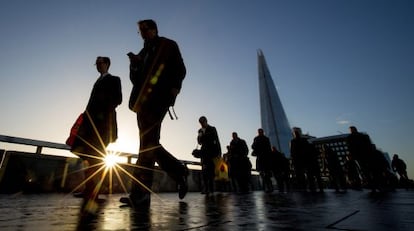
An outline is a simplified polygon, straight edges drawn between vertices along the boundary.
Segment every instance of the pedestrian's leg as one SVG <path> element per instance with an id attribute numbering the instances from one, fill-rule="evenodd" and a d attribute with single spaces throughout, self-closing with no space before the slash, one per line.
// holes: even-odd
<path id="1" fill-rule="evenodd" d="M 188 190 L 187 178 L 189 171 L 185 164 L 184 164 L 176 158 L 166 150 L 158 143 L 158 147 L 154 149 L 154 154 L 155 160 L 163 170 L 167 172 L 170 177 L 177 182 L 179 196 L 180 200 L 184 198 Z"/>
<path id="2" fill-rule="evenodd" d="M 99 193 L 102 183 L 102 171 L 99 172 L 99 169 L 102 165 L 102 161 L 94 158 L 84 158 L 85 162 L 87 162 L 85 172 L 86 181 L 85 184 L 85 188 L 83 192 L 83 200 L 81 208 L 82 215 L 96 215 L 98 208 L 98 197 Z"/>
<path id="3" fill-rule="evenodd" d="M 155 155 L 154 149 L 156 149 L 158 144 L 160 128 L 161 124 L 155 121 L 155 123 L 151 113 L 137 113 L 137 120 L 140 132 L 140 150 L 137 162 L 133 172 L 133 177 L 131 187 L 131 192 L 129 198 L 125 197 L 120 199 L 121 202 L 136 208 L 149 208 L 150 204 L 150 195 L 152 186 L 154 166 L 155 164 Z"/>
<path id="4" fill-rule="evenodd" d="M 155 160 L 164 171 L 166 171 L 169 176 L 174 180 L 178 182 L 181 181 L 183 176 L 187 176 L 188 174 L 188 168 L 182 162 L 177 159 L 160 145 L 155 150 L 154 148 Z"/>

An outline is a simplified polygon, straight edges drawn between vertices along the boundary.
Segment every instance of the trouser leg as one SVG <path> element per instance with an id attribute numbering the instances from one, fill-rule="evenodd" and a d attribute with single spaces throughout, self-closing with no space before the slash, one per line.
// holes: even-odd
<path id="1" fill-rule="evenodd" d="M 153 178 L 153 174 L 155 162 L 154 160 L 152 151 L 141 151 L 139 154 L 138 159 L 136 163 L 136 167 L 134 170 L 133 175 L 134 177 L 131 192 L 131 194 L 144 194 L 142 193 L 149 194 L 151 191 Z"/>
<path id="2" fill-rule="evenodd" d="M 184 176 L 188 175 L 188 171 L 186 167 L 182 162 L 177 159 L 160 145 L 157 149 L 154 150 L 155 154 L 155 159 L 156 161 L 163 170 L 167 172 L 167 173 L 171 178 L 177 182 L 179 182 L 183 176 Z"/>
<path id="3" fill-rule="evenodd" d="M 89 178 L 91 179 L 86 182 L 86 192 L 91 193 L 95 187 L 99 182 L 101 178 L 102 174 L 103 171 L 99 171 L 99 170 L 102 166 L 102 162 L 103 161 L 92 158 L 86 158 L 87 164 L 88 166 L 86 170 L 85 169 L 85 174 L 87 178 Z"/>
<path id="4" fill-rule="evenodd" d="M 140 129 L 140 151 L 137 163 L 137 167 L 134 171 L 134 177 L 138 180 L 140 180 L 142 184 L 133 183 L 133 187 L 132 192 L 140 191 L 143 192 L 147 192 L 152 187 L 154 163 L 157 162 L 161 169 L 167 172 L 167 173 L 171 178 L 179 183 L 183 180 L 183 176 L 188 176 L 188 171 L 187 167 L 161 146 L 159 142 L 162 118 L 163 118 L 166 112 L 158 113 L 153 112 L 148 114 L 138 114 L 137 117 L 138 125 Z"/>
<path id="5" fill-rule="evenodd" d="M 203 192 L 208 193 L 213 193 L 214 191 L 214 168 L 214 162 L 211 160 L 204 160 L 203 167 L 203 172 L 202 170 L 204 186 Z"/>
<path id="6" fill-rule="evenodd" d="M 131 194 L 144 193 L 146 194 L 150 192 L 152 186 L 153 174 L 156 157 L 155 150 L 158 148 L 160 135 L 161 119 L 156 119 L 152 113 L 140 113 L 136 115 L 139 129 L 140 139 L 140 149 L 138 159 L 133 174 L 134 178 L 131 190 Z"/>
<path id="7" fill-rule="evenodd" d="M 301 168 L 296 168 L 295 170 L 297 186 L 299 190 L 305 190 L 306 188 L 306 180 L 305 171 Z"/>

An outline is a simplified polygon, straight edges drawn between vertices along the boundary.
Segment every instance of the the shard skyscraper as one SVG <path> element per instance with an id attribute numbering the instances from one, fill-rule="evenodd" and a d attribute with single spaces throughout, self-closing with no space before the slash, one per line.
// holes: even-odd
<path id="1" fill-rule="evenodd" d="M 274 146 L 286 156 L 290 156 L 289 143 L 292 138 L 292 135 L 290 126 L 278 94 L 276 88 L 269 71 L 262 51 L 258 49 L 258 63 L 259 85 L 260 99 L 261 121 L 262 127 L 269 138 L 272 146 Z"/>

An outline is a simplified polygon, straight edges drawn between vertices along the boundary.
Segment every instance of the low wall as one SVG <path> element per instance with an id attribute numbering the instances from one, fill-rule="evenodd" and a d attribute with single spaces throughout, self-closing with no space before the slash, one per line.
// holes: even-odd
<path id="1" fill-rule="evenodd" d="M 69 192 L 82 191 L 83 187 L 81 183 L 85 180 L 82 169 L 83 165 L 79 158 L 74 158 L 14 151 L 8 151 L 0 150 L 0 158 L 1 162 L 0 171 L 0 193 L 14 193 L 18 192 L 31 193 L 64 192 Z M 133 165 L 125 164 L 119 164 L 125 171 L 119 170 L 108 171 L 102 189 L 102 193 L 121 193 L 129 190 L 132 180 L 129 174 L 133 172 Z M 154 181 L 152 189 L 155 192 L 172 192 L 176 191 L 176 184 L 164 171 L 154 171 Z M 200 170 L 191 169 L 188 177 L 189 191 L 201 191 L 201 174 Z M 261 183 L 259 175 L 253 175 L 251 181 L 251 188 L 254 190 L 260 189 Z M 224 185 L 223 190 L 231 190 L 229 182 Z"/>

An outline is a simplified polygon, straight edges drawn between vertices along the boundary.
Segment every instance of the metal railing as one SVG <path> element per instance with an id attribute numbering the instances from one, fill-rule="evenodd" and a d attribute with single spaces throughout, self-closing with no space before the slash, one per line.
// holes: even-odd
<path id="1" fill-rule="evenodd" d="M 31 146 L 35 146 L 36 148 L 36 154 L 42 154 L 43 147 L 44 148 L 49 148 L 54 149 L 65 150 L 70 151 L 70 146 L 69 146 L 65 144 L 52 142 L 37 140 L 25 138 L 9 136 L 4 135 L 0 135 L 0 142 L 10 143 L 15 144 L 19 144 Z M 118 156 L 126 157 L 128 163 L 132 163 L 132 158 L 137 158 L 139 154 L 121 152 Z M 184 163 L 190 165 L 200 165 L 200 162 L 181 160 Z"/>

